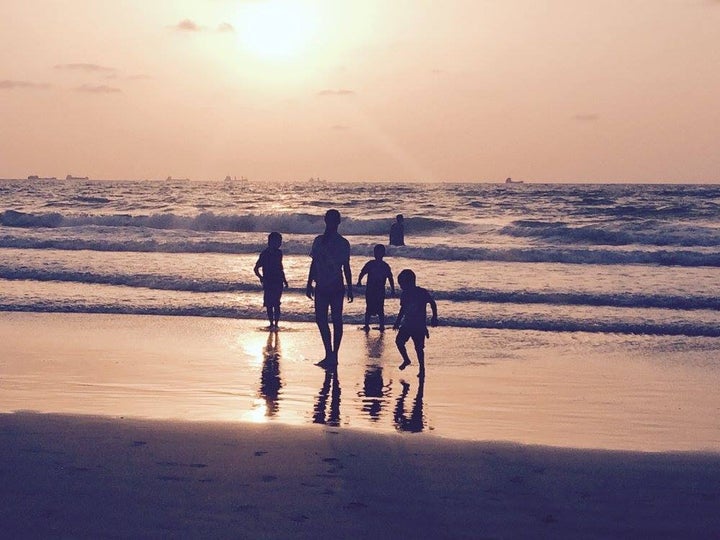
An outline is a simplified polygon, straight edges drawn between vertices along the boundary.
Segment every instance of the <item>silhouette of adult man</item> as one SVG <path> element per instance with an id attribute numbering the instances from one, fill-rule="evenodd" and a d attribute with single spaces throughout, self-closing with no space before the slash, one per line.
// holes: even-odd
<path id="1" fill-rule="evenodd" d="M 396 221 L 391 225 L 389 236 L 389 244 L 393 246 L 405 246 L 404 237 L 404 218 L 402 214 L 398 214 L 396 217 Z"/>
<path id="2" fill-rule="evenodd" d="M 345 293 L 349 302 L 353 301 L 352 277 L 350 266 L 350 243 L 337 232 L 341 219 L 339 211 L 330 208 L 325 215 L 325 232 L 314 239 L 311 251 L 312 260 L 308 276 L 306 295 L 314 301 L 315 317 L 325 351 L 325 356 L 317 365 L 324 367 L 332 367 L 336 365 L 343 334 L 343 306 Z M 328 311 L 330 311 L 333 329 L 331 334 L 328 318 Z M 347 287 L 343 282 L 344 277 Z"/>
<path id="3" fill-rule="evenodd" d="M 313 423 L 320 424 L 326 424 L 332 426 L 340 426 L 340 408 L 341 392 L 337 369 L 326 369 L 322 386 L 316 398 L 313 410 Z M 328 397 L 330 401 L 329 412 L 328 411 Z"/>

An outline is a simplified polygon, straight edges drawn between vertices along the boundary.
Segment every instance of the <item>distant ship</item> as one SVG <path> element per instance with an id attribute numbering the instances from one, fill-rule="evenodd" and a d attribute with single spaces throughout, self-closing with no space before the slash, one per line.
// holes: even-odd
<path id="1" fill-rule="evenodd" d="M 166 179 L 166 181 L 189 181 L 189 178 L 173 178 L 172 176 L 168 176 Z"/>
<path id="2" fill-rule="evenodd" d="M 234 177 L 227 175 L 224 181 L 227 182 L 239 182 L 237 181 L 244 183 L 248 181 L 247 177 L 241 176 L 240 180 L 238 180 L 236 176 Z"/>
<path id="3" fill-rule="evenodd" d="M 54 177 L 41 177 L 37 175 L 31 175 L 26 178 L 29 180 L 55 180 L 58 178 Z"/>
<path id="4" fill-rule="evenodd" d="M 85 176 L 86 177 L 79 177 L 68 174 L 66 177 L 66 180 L 89 180 L 89 177 Z"/>
<path id="5" fill-rule="evenodd" d="M 505 181 L 506 184 L 521 184 L 524 182 L 522 181 L 515 181 L 511 179 L 513 178 L 508 177 Z"/>

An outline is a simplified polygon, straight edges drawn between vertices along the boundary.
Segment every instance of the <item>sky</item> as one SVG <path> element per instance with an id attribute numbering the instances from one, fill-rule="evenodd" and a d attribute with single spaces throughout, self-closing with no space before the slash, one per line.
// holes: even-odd
<path id="1" fill-rule="evenodd" d="M 720 0 L 123 0 L 1 0 L 0 15 L 0 178 L 73 175 L 107 179 L 163 179 L 167 177 L 218 180 L 228 175 L 258 180 L 407 181 L 503 181 L 507 176 L 517 180 L 555 182 L 720 182 Z"/>

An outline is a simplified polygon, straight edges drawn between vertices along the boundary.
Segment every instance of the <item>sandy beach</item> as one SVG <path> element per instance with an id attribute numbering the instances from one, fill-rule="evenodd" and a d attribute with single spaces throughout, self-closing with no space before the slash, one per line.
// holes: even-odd
<path id="1" fill-rule="evenodd" d="M 428 343 L 428 376 L 421 386 L 414 371 L 399 372 L 391 332 L 384 337 L 348 328 L 336 375 L 312 365 L 322 349 L 312 324 L 287 324 L 277 336 L 262 330 L 259 321 L 86 314 L 1 313 L 0 339 L 3 346 L 0 412 L 2 499 L 0 523 L 10 537 L 203 537 L 252 538 L 409 537 L 456 538 L 713 538 L 720 534 L 720 461 L 717 416 L 717 372 L 701 362 L 709 343 L 698 341 L 697 351 L 665 352 L 658 365 L 657 338 L 649 350 L 639 336 L 620 349 L 612 336 L 597 336 L 585 343 L 575 335 L 519 333 L 516 349 L 494 345 L 493 333 L 438 327 Z M 624 362 L 613 361 L 610 351 L 625 352 Z"/>
<path id="2" fill-rule="evenodd" d="M 0 415 L 2 498 L 0 521 L 7 537 L 98 538 L 102 537 L 335 538 L 715 538 L 720 532 L 719 494 L 720 460 L 717 455 L 586 451 L 495 443 L 476 443 L 369 433 L 331 428 L 301 428 L 266 424 L 188 423 L 26 414 Z"/>

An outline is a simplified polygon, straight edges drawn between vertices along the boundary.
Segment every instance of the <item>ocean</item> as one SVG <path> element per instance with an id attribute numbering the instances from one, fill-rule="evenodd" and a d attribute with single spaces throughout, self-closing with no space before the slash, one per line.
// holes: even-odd
<path id="1" fill-rule="evenodd" d="M 389 227 L 397 213 L 405 214 L 406 247 L 388 247 L 386 260 L 395 274 L 407 267 L 417 272 L 418 283 L 431 291 L 438 302 L 441 325 L 453 327 L 720 338 L 720 251 L 720 187 L 708 185 L 488 184 L 278 183 L 170 181 L 1 180 L 0 191 L 0 311 L 117 313 L 265 319 L 260 284 L 251 270 L 271 231 L 282 232 L 286 273 L 291 287 L 283 296 L 283 321 L 313 321 L 312 307 L 304 295 L 312 238 L 323 231 L 323 214 L 330 207 L 342 213 L 340 231 L 351 242 L 353 280 L 378 243 L 387 244 Z M 363 288 L 356 288 L 357 301 L 346 306 L 346 322 L 361 325 L 364 307 Z M 389 298 L 385 309 L 391 320 L 398 309 L 397 298 Z"/>
<path id="2" fill-rule="evenodd" d="M 498 440 L 558 446 L 645 450 L 717 450 L 720 446 L 717 416 L 720 411 L 720 297 L 720 187 L 699 185 L 415 184 L 199 182 L 185 181 L 1 180 L 0 195 L 0 410 L 227 421 L 266 421 L 433 434 L 469 440 Z M 408 267 L 437 300 L 440 328 L 432 329 L 426 352 L 427 382 L 415 378 L 416 365 L 401 372 L 393 333 L 350 331 L 363 325 L 364 288 L 355 287 L 355 302 L 345 305 L 346 332 L 336 375 L 313 366 L 323 351 L 305 290 L 312 239 L 322 232 L 324 212 L 335 207 L 343 214 L 339 231 L 351 241 L 353 281 L 377 244 L 387 244 L 389 228 L 397 212 L 405 215 L 406 247 L 388 247 L 386 260 L 395 274 Z M 267 333 L 261 286 L 252 269 L 272 230 L 282 232 L 285 269 L 290 288 L 283 294 L 281 333 Z M 385 310 L 391 324 L 399 309 L 399 298 L 388 297 Z"/>

